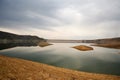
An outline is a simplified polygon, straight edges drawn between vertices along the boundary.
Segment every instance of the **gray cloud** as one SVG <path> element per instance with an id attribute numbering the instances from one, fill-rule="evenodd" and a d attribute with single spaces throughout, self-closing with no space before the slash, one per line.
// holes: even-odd
<path id="1" fill-rule="evenodd" d="M 82 21 L 83 25 L 84 24 L 88 22 L 89 23 L 85 25 L 88 25 L 93 24 L 97 24 L 105 22 L 109 22 L 107 21 L 111 22 L 114 21 L 119 23 L 120 19 L 120 12 L 119 8 L 120 10 L 120 4 L 119 6 L 120 1 L 118 0 L 82 0 L 84 1 L 78 0 L 79 2 L 74 3 L 74 5 L 71 5 L 75 8 L 73 9 L 77 9 L 79 12 L 80 13 L 83 15 L 84 19 Z M 80 4 L 81 3 L 83 4 Z"/>
<path id="2" fill-rule="evenodd" d="M 26 25 L 30 26 L 31 25 L 36 26 L 40 25 L 44 26 L 42 25 L 47 25 L 51 24 L 50 21 L 48 21 L 42 18 L 38 18 L 37 15 L 34 19 L 34 15 L 33 13 L 33 17 L 28 16 L 31 15 L 28 13 L 32 12 L 45 16 L 47 16 L 51 18 L 54 18 L 54 14 L 56 9 L 59 7 L 55 2 L 55 1 L 39 0 L 33 1 L 35 0 L 25 0 L 27 1 L 21 0 L 11 0 L 13 1 L 7 0 L 1 0 L 0 3 L 0 11 L 1 9 L 0 16 L 0 25 L 7 27 L 13 27 L 14 24 L 17 28 L 17 25 Z"/>
<path id="3" fill-rule="evenodd" d="M 119 2 L 120 4 L 120 0 L 11 0 L 0 0 L 0 28 L 3 29 L 15 29 L 19 28 L 24 29 L 25 27 L 28 28 L 32 29 L 32 28 L 48 30 L 50 31 L 53 30 L 60 32 L 59 34 L 63 35 L 66 33 L 61 34 L 61 31 L 64 31 L 64 28 L 69 30 L 66 31 L 69 32 L 73 32 L 72 30 L 78 30 L 78 32 L 76 31 L 74 31 L 74 34 L 67 38 L 74 37 L 84 37 L 82 36 L 89 38 L 88 36 L 92 36 L 96 37 L 98 34 L 99 34 L 104 37 L 109 37 L 120 36 L 119 30 L 120 30 L 120 7 Z M 90 31 L 91 35 L 85 34 L 86 31 L 87 32 Z M 92 31 L 96 31 L 96 35 L 96 36 L 94 35 L 95 33 Z M 79 31 L 81 31 L 81 32 L 79 35 Z M 80 34 L 84 34 L 85 35 L 82 35 Z"/>

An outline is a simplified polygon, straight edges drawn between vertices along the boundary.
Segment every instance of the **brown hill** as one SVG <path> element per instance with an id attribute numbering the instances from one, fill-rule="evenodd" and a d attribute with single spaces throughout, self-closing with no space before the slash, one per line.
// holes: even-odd
<path id="1" fill-rule="evenodd" d="M 120 76 L 106 75 L 101 74 L 97 74 L 82 72 L 75 71 L 61 68 L 51 66 L 44 64 L 39 63 L 25 60 L 14 58 L 7 57 L 3 56 L 0 56 L 0 80 L 120 80 Z"/>
<path id="2" fill-rule="evenodd" d="M 102 47 L 111 48 L 120 49 L 120 44 L 94 44 L 91 46 L 97 46 Z"/>
<path id="3" fill-rule="evenodd" d="M 7 32 L 0 31 L 0 44 L 4 44 L 15 43 L 35 43 L 35 44 L 40 42 L 41 41 L 47 41 L 45 39 L 37 37 L 38 36 L 26 35 L 20 35 Z"/>

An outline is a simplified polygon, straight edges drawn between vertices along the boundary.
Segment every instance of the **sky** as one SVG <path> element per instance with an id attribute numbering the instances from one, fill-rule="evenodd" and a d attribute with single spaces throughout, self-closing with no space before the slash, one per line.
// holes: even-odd
<path id="1" fill-rule="evenodd" d="M 14 33 L 22 35 L 35 35 L 48 39 L 94 39 L 103 38 L 120 37 L 120 0 L 0 0 L 0 31 L 5 31 Z"/>

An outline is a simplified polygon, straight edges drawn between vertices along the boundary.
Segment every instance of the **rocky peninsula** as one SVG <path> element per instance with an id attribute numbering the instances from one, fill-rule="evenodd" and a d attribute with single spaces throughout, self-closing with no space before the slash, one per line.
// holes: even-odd
<path id="1" fill-rule="evenodd" d="M 53 45 L 45 41 L 40 41 L 42 42 L 39 42 L 38 46 L 43 47 L 47 47 L 45 46 Z"/>

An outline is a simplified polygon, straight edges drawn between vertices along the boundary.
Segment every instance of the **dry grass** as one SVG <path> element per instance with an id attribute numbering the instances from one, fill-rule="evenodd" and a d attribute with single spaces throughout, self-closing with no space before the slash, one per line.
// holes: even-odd
<path id="1" fill-rule="evenodd" d="M 39 63 L 25 60 L 21 59 L 7 57 L 3 56 L 0 56 L 0 80 L 120 80 L 120 76 L 107 75 L 97 74 L 82 72 L 75 71 L 66 69 L 60 68 L 55 67 L 44 64 Z"/>
<path id="2" fill-rule="evenodd" d="M 104 47 L 111 48 L 120 49 L 120 44 L 93 44 L 95 45 L 91 45 L 94 46 Z"/>
<path id="3" fill-rule="evenodd" d="M 88 46 L 82 45 L 78 45 L 80 46 L 74 46 L 73 48 L 83 51 L 86 51 L 93 50 L 93 48 Z"/>

